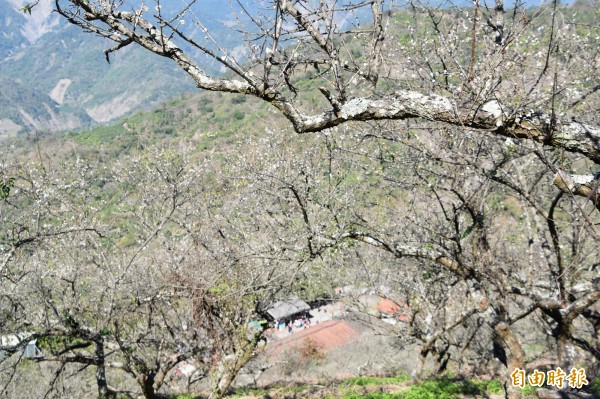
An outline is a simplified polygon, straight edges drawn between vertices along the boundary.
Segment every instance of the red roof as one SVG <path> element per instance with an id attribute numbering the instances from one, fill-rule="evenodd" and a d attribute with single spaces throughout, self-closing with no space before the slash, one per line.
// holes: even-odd
<path id="1" fill-rule="evenodd" d="M 405 303 L 401 304 L 401 305 L 389 299 L 382 299 L 377 306 L 377 310 L 384 314 L 395 317 L 398 321 L 409 322 L 409 316 L 406 311 L 410 307 Z"/>

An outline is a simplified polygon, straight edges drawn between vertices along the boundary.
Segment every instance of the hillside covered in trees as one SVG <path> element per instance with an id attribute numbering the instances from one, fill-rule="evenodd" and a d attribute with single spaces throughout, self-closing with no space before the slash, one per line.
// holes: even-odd
<path id="1" fill-rule="evenodd" d="M 511 398 L 535 394 L 535 386 L 514 384 L 514 371 L 586 373 L 586 384 L 538 384 L 542 395 L 588 398 L 598 390 L 600 366 L 600 229 L 598 89 L 598 4 L 585 2 L 564 6 L 554 3 L 539 7 L 477 3 L 472 7 L 411 5 L 390 9 L 377 2 L 338 2 L 286 1 L 231 5 L 241 16 L 230 28 L 246 37 L 244 54 L 213 37 L 191 5 L 175 14 L 150 5 L 126 9 L 121 1 L 58 1 L 59 12 L 76 25 L 117 42 L 117 46 L 138 45 L 174 62 L 204 90 L 179 96 L 149 112 L 139 112 L 112 124 L 60 134 L 31 131 L 3 138 L 0 171 L 0 275 L 1 397 L 159 397 L 183 395 L 223 397 L 234 387 L 269 385 L 278 374 L 293 381 L 303 372 L 331 390 L 314 392 L 306 385 L 281 394 L 415 398 L 504 395 Z M 360 335 L 373 344 L 342 347 L 337 358 L 313 341 L 303 341 L 286 353 L 268 312 L 275 302 L 299 297 L 317 309 L 338 309 L 338 340 Z M 388 379 L 331 381 L 323 370 L 348 361 L 348 350 L 365 352 L 365 361 L 352 377 L 386 372 Z M 221 76 L 196 66 L 191 47 L 220 63 L 228 71 Z M 403 358 L 385 369 L 370 361 Z M 25 356 L 32 342 L 40 353 Z M 245 392 L 259 397 L 269 391 Z"/>

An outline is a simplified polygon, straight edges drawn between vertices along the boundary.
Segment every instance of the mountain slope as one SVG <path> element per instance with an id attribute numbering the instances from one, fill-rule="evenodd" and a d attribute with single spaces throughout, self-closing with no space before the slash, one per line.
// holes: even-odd
<path id="1" fill-rule="evenodd" d="M 51 97 L 24 85 L 4 78 L 0 78 L 0 104 L 11 104 L 11 106 L 0 106 L 0 135 L 18 132 L 24 126 L 38 130 L 59 130 L 72 129 L 84 125 L 88 125 L 91 121 L 88 115 L 82 111 L 66 105 L 61 105 L 55 101 Z"/>
<path id="2" fill-rule="evenodd" d="M 112 46 L 111 42 L 84 32 L 68 24 L 52 11 L 52 1 L 42 0 L 29 16 L 19 11 L 22 2 L 18 0 L 0 0 L 0 77 L 3 87 L 11 86 L 11 94 L 0 96 L 1 119 L 22 129 L 34 129 L 65 130 L 87 125 L 91 122 L 106 122 L 126 115 L 137 109 L 148 109 L 184 91 L 192 90 L 194 86 L 187 76 L 172 64 L 138 47 L 125 48 L 111 56 L 111 64 L 107 63 L 103 51 Z M 36 114 L 35 123 L 20 111 L 24 109 Z M 54 115 L 44 111 L 41 103 L 49 103 Z M 70 112 L 62 113 L 71 108 L 76 110 L 77 118 Z M 218 12 L 219 7 L 213 3 L 213 12 Z M 215 20 L 215 29 L 222 25 Z M 16 95 L 16 91 L 23 91 L 22 95 Z M 71 121 L 63 124 L 59 121 Z"/>

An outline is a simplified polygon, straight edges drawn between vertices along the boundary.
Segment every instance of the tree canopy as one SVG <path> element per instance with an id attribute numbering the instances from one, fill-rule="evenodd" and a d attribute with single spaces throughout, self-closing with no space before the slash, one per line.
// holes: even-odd
<path id="1" fill-rule="evenodd" d="M 586 29 L 568 19 L 555 2 L 551 6 L 536 8 L 517 3 L 506 9 L 502 0 L 491 4 L 475 2 L 473 7 L 459 8 L 450 3 L 435 7 L 415 2 L 406 3 L 396 14 L 382 1 L 319 2 L 315 1 L 235 2 L 227 22 L 244 44 L 229 48 L 208 30 L 195 1 L 168 5 L 121 1 L 57 1 L 56 10 L 75 25 L 115 42 L 115 46 L 105 51 L 107 59 L 112 52 L 129 45 L 139 45 L 160 56 L 170 58 L 191 77 L 199 88 L 255 96 L 271 104 L 290 121 L 298 133 L 316 132 L 354 121 L 400 120 L 413 119 L 435 121 L 469 130 L 501 135 L 511 139 L 527 139 L 552 147 L 581 155 L 595 163 L 600 162 L 600 132 L 595 115 L 589 111 L 597 90 L 597 58 L 591 55 L 598 42 L 592 25 Z M 570 177 L 556 169 L 556 187 L 598 201 L 594 188 L 598 180 L 596 175 Z M 308 70 L 314 71 L 314 84 L 323 95 L 312 107 L 303 100 L 302 89 L 294 86 L 295 77 Z M 225 76 L 211 75 L 202 66 L 202 59 L 210 58 L 228 72 Z"/>

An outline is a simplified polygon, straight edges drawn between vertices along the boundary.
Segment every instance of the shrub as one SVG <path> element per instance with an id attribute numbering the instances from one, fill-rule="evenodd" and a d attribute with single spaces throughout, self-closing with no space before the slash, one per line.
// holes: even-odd
<path id="1" fill-rule="evenodd" d="M 310 363 L 319 363 L 324 360 L 325 356 L 319 344 L 312 339 L 309 338 L 304 341 L 301 346 L 298 347 L 297 351 L 299 356 L 299 360 L 303 362 Z"/>
<path id="2" fill-rule="evenodd" d="M 238 95 L 231 98 L 231 103 L 234 104 L 240 104 L 246 102 L 246 96 L 242 95 Z"/>
<path id="3" fill-rule="evenodd" d="M 241 120 L 244 119 L 245 115 L 244 112 L 243 112 L 239 110 L 235 110 L 233 114 L 233 118 L 237 120 Z"/>

